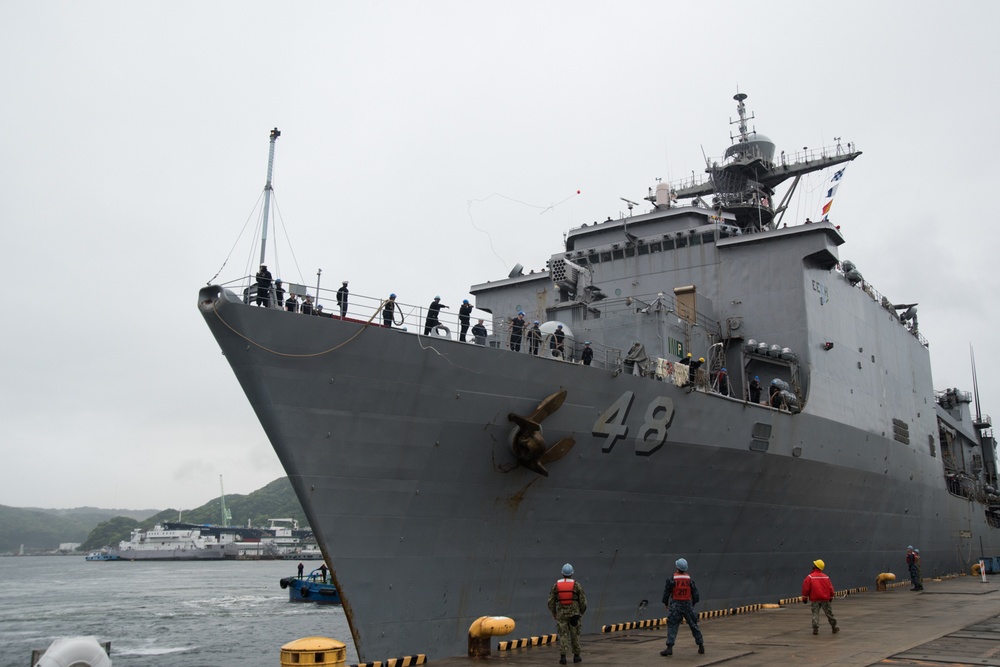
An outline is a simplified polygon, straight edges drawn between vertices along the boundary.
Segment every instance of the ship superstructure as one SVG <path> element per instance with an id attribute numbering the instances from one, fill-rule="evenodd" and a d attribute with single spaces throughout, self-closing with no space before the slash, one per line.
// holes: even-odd
<path id="1" fill-rule="evenodd" d="M 892 303 L 839 255 L 844 238 L 832 221 L 783 221 L 784 203 L 774 204 L 778 184 L 858 157 L 853 146 L 786 158 L 747 127 L 743 95 L 737 95 L 741 132 L 723 158 L 707 162 L 707 181 L 656 186 L 646 213 L 573 228 L 544 271 L 473 285 L 477 308 L 493 313 L 492 333 L 485 345 L 457 341 L 453 320 L 428 335 L 380 326 L 383 301 L 356 296 L 346 317 L 313 317 L 245 304 L 238 291 L 246 282 L 202 288 L 198 303 L 292 482 L 331 569 L 362 661 L 419 651 L 439 656 L 463 654 L 470 622 L 485 613 L 514 617 L 520 635 L 545 634 L 555 629 L 543 602 L 561 564 L 571 560 L 590 600 L 584 631 L 634 619 L 640 600 L 658 599 L 671 562 L 684 555 L 698 580 L 704 609 L 728 608 L 796 594 L 804 565 L 821 556 L 839 587 L 870 585 L 877 573 L 897 568 L 907 544 L 920 545 L 925 575 L 964 570 L 981 547 L 1000 553 L 995 448 L 989 417 L 970 417 L 962 394 L 934 393 L 927 344 L 918 330 L 915 305 Z M 518 312 L 541 323 L 538 354 L 510 320 Z M 592 365 L 579 364 L 585 342 L 595 351 Z M 751 393 L 755 377 L 763 384 L 761 397 Z"/>

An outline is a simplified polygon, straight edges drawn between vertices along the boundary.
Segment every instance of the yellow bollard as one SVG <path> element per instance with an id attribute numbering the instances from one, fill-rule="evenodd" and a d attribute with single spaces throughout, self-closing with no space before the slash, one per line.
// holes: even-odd
<path id="1" fill-rule="evenodd" d="M 319 666 L 331 666 L 346 665 L 346 645 L 340 641 L 323 637 L 306 637 L 288 643 L 281 647 L 281 666 L 286 667 L 302 665 Z"/>
<path id="2" fill-rule="evenodd" d="M 468 640 L 468 658 L 488 658 L 491 654 L 490 638 L 494 636 L 502 636 L 508 634 L 514 630 L 515 626 L 514 620 L 508 617 L 490 616 L 483 616 L 475 620 L 469 629 Z"/>
<path id="3" fill-rule="evenodd" d="M 878 591 L 886 591 L 888 587 L 888 583 L 894 581 L 896 577 L 893 573 L 882 573 L 877 576 L 876 581 L 876 587 Z"/>

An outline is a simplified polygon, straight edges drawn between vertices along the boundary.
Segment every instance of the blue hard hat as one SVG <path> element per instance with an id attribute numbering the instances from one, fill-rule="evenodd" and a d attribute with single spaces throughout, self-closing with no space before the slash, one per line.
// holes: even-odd
<path id="1" fill-rule="evenodd" d="M 539 323 L 538 319 L 537 321 L 536 319 L 533 323 L 533 324 L 538 325 Z"/>
<path id="2" fill-rule="evenodd" d="M 685 558 L 680 558 L 674 563 L 677 569 L 682 572 L 686 572 L 688 569 L 688 563 Z"/>
<path id="3" fill-rule="evenodd" d="M 391 293 L 390 296 L 390 298 L 395 298 L 396 296 L 396 294 L 395 293 Z"/>
<path id="4" fill-rule="evenodd" d="M 464 299 L 463 302 L 463 304 L 469 304 L 469 300 L 468 299 Z"/>
<path id="5" fill-rule="evenodd" d="M 760 381 L 759 380 L 759 376 L 754 376 L 754 380 Z"/>
<path id="6" fill-rule="evenodd" d="M 591 345 L 591 342 L 586 340 L 585 345 Z"/>
<path id="7" fill-rule="evenodd" d="M 526 314 L 522 311 L 520 311 L 519 310 L 518 315 L 524 315 Z"/>
<path id="8" fill-rule="evenodd" d="M 724 366 L 721 370 L 722 372 L 726 372 L 727 370 Z"/>
<path id="9" fill-rule="evenodd" d="M 434 300 L 440 300 L 441 297 L 440 296 L 436 296 L 435 295 Z"/>
<path id="10" fill-rule="evenodd" d="M 563 566 L 561 571 L 564 577 L 571 577 L 574 573 L 574 569 L 572 565 L 567 563 Z"/>

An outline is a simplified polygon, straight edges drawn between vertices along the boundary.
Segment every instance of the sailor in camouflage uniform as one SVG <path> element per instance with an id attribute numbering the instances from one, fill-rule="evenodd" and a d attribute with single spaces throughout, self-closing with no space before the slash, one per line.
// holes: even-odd
<path id="1" fill-rule="evenodd" d="M 572 648 L 574 664 L 581 662 L 579 637 L 582 615 L 586 612 L 587 606 L 586 598 L 581 585 L 570 577 L 575 573 L 571 564 L 567 563 L 562 568 L 563 578 L 558 580 L 553 586 L 548 597 L 548 606 L 557 624 L 558 633 L 560 644 L 560 664 L 567 664 L 566 657 L 568 650 Z"/>

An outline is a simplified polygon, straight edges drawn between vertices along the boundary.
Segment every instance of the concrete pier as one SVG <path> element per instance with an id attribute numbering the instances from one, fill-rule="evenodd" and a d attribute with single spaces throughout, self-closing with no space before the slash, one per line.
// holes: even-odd
<path id="1" fill-rule="evenodd" d="M 819 635 L 812 635 L 810 606 L 791 602 L 774 609 L 763 609 L 743 614 L 706 618 L 699 622 L 705 641 L 706 653 L 700 656 L 688 627 L 680 626 L 672 657 L 662 657 L 659 653 L 665 646 L 666 626 L 605 633 L 584 623 L 581 665 L 627 665 L 635 667 L 681 665 L 725 665 L 729 667 L 770 667 L 776 665 L 863 667 L 874 665 L 984 665 L 1000 667 L 1000 579 L 993 577 L 985 584 L 976 576 L 924 581 L 924 591 L 914 592 L 904 585 L 879 592 L 872 590 L 837 598 L 832 605 L 841 630 L 835 636 L 822 614 Z M 508 667 L 530 667 L 559 665 L 559 642 L 500 651 L 495 643 L 489 659 L 451 658 L 427 661 L 441 667 L 504 665 Z M 656 615 L 665 615 L 665 610 L 658 604 Z M 517 631 L 509 638 L 513 643 L 517 642 Z"/>

